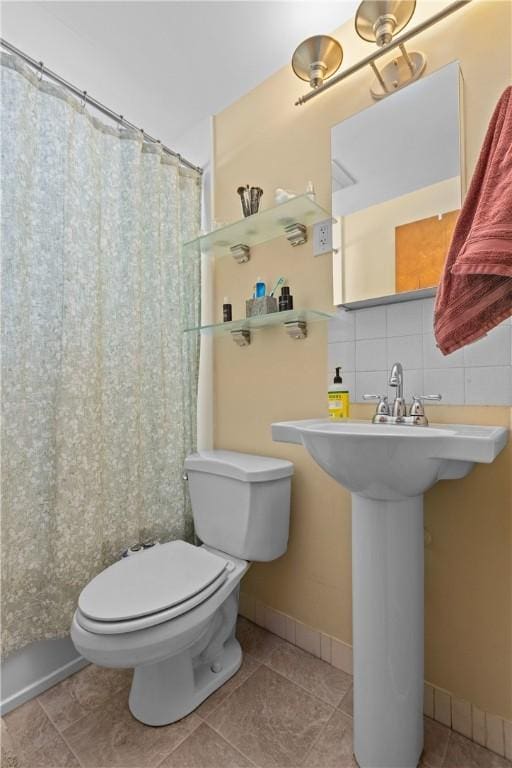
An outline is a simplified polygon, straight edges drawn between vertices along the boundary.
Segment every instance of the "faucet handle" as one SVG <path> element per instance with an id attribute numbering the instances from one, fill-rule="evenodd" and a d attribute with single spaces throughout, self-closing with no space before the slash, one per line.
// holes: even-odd
<path id="1" fill-rule="evenodd" d="M 386 395 L 378 394 L 363 394 L 363 400 L 378 400 L 376 411 L 376 415 L 390 415 L 390 407 L 388 402 L 388 398 Z"/>
<path id="2" fill-rule="evenodd" d="M 441 394 L 425 395 L 418 395 L 414 394 L 413 397 L 411 406 L 410 411 L 410 416 L 423 416 L 424 414 L 423 401 L 439 401 L 443 398 Z"/>

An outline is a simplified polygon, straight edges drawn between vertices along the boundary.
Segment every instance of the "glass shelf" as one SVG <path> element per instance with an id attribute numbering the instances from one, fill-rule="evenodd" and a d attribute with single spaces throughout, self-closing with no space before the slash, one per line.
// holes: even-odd
<path id="1" fill-rule="evenodd" d="M 200 248 L 202 252 L 219 256 L 230 255 L 230 247 L 242 244 L 249 247 L 264 243 L 282 236 L 286 236 L 285 227 L 295 224 L 301 224 L 307 227 L 317 222 L 332 218 L 331 214 L 315 202 L 309 194 L 299 195 L 269 209 L 262 210 L 257 213 L 222 227 L 207 234 L 184 243 L 184 249 Z"/>
<path id="2" fill-rule="evenodd" d="M 271 326 L 283 325 L 287 323 L 307 323 L 322 321 L 326 321 L 333 318 L 334 315 L 318 310 L 308 309 L 302 310 L 293 310 L 271 313 L 244 318 L 237 320 L 187 328 L 183 332 L 198 332 L 208 335 L 214 335 L 227 334 L 239 331 L 252 331 Z"/>

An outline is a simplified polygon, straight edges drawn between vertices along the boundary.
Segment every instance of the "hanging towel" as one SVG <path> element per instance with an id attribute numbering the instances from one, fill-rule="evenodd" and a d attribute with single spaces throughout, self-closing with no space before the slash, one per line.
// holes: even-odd
<path id="1" fill-rule="evenodd" d="M 439 349 L 445 355 L 478 339 L 512 314 L 512 87 L 508 87 L 500 98 L 491 120 L 471 183 L 455 228 L 437 295 L 434 317 L 434 330 Z"/>

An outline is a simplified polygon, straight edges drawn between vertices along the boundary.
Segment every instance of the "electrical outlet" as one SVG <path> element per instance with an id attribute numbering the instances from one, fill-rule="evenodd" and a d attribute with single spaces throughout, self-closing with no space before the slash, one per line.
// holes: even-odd
<path id="1" fill-rule="evenodd" d="M 313 255 L 318 256 L 323 254 L 332 252 L 333 247 L 332 242 L 332 219 L 329 219 L 316 223 L 313 228 Z"/>

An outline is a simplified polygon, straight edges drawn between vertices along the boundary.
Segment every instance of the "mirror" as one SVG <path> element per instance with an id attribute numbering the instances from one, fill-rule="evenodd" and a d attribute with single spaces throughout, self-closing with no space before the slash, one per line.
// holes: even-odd
<path id="1" fill-rule="evenodd" d="M 333 269 L 334 303 L 352 308 L 434 295 L 461 205 L 463 177 L 461 143 L 460 74 L 459 64 L 454 62 L 333 127 L 331 133 L 332 212 L 335 219 Z"/>

